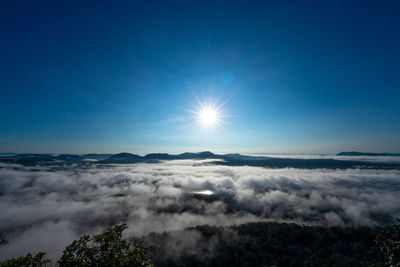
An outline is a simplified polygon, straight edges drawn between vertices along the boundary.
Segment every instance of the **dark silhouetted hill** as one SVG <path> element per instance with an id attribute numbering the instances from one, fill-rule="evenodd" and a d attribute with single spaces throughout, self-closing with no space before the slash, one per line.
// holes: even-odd
<path id="1" fill-rule="evenodd" d="M 349 152 L 341 152 L 336 155 L 340 156 L 400 156 L 400 153 L 376 153 L 360 152 L 353 151 Z"/>
<path id="2" fill-rule="evenodd" d="M 100 161 L 102 163 L 111 163 L 122 164 L 135 163 L 144 161 L 144 158 L 138 155 L 125 152 L 117 154 L 111 156 L 110 158 Z"/>
<path id="3" fill-rule="evenodd" d="M 72 154 L 63 154 L 53 157 L 57 160 L 68 161 L 80 161 L 84 159 L 81 156 Z"/>
<path id="4" fill-rule="evenodd" d="M 195 153 L 191 152 L 186 152 L 181 154 L 175 155 L 164 153 L 153 153 L 142 156 L 135 154 L 125 152 L 117 154 L 87 154 L 82 156 L 71 154 L 52 155 L 48 154 L 20 154 L 12 156 L 6 156 L 0 157 L 0 162 L 28 165 L 65 164 L 131 164 L 143 162 L 144 163 L 155 163 L 167 160 L 182 160 L 186 159 L 199 160 L 212 159 L 207 164 L 234 166 L 252 166 L 274 168 L 304 168 L 308 169 L 323 168 L 335 169 L 338 168 L 342 169 L 351 168 L 388 169 L 400 169 L 400 163 L 388 162 L 381 161 L 376 162 L 357 160 L 318 159 L 281 158 L 241 155 L 236 153 L 230 154 L 215 154 L 208 151 Z M 92 158 L 95 161 L 87 161 Z M 349 153 L 359 153 L 357 152 L 346 152 Z"/>
<path id="5" fill-rule="evenodd" d="M 110 157 L 114 155 L 112 154 L 101 154 L 92 153 L 88 154 L 85 154 L 81 156 L 84 159 L 98 160 L 102 160 L 110 158 Z"/>

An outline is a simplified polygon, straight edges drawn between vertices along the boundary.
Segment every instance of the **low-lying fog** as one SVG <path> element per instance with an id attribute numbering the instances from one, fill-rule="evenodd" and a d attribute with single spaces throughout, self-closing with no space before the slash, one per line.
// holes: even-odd
<path id="1" fill-rule="evenodd" d="M 183 229 L 187 227 L 204 224 L 215 225 L 228 225 L 265 220 L 292 222 L 328 226 L 376 226 L 390 224 L 393 216 L 400 216 L 400 170 L 350 169 L 271 169 L 260 167 L 210 165 L 207 160 L 172 160 L 159 163 L 147 163 L 127 165 L 46 166 L 28 167 L 4 164 L 0 165 L 0 235 L 11 243 L 0 247 L 0 259 L 24 255 L 29 252 L 46 251 L 53 260 L 60 255 L 64 247 L 84 233 L 98 232 L 111 225 L 124 222 L 130 226 L 126 231 L 126 237 L 143 236 L 153 231 L 158 232 Z"/>

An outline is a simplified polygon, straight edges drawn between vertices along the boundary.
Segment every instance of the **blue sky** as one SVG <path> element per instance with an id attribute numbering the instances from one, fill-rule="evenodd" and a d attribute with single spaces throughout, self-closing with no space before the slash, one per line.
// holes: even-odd
<path id="1" fill-rule="evenodd" d="M 0 151 L 70 153 L 127 151 L 137 153 L 211 150 L 217 152 L 327 153 L 351 150 L 378 152 L 400 152 L 400 17 L 400 5 L 398 1 L 331 1 L 297 1 L 114 1 L 110 2 L 54 1 L 5 1 L 0 10 L 0 28 L 2 35 L 0 46 Z M 221 127 L 201 132 L 190 111 L 199 107 L 197 99 L 205 103 L 211 99 L 223 107 Z"/>

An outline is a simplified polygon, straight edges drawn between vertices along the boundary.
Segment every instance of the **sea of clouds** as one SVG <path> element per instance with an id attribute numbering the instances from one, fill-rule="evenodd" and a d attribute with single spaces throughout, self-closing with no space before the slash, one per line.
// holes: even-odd
<path id="1" fill-rule="evenodd" d="M 400 216 L 400 170 L 350 169 L 297 169 L 291 168 L 277 169 L 243 166 L 221 166 L 213 165 L 207 160 L 174 160 L 157 163 L 146 163 L 127 165 L 96 165 L 42 166 L 30 167 L 18 165 L 0 164 L 0 236 L 8 240 L 9 244 L 0 247 L 0 260 L 23 255 L 29 252 L 46 251 L 52 260 L 59 257 L 66 245 L 85 233 L 97 233 L 112 225 L 119 223 L 127 223 L 129 227 L 125 233 L 126 237 L 140 237 L 152 232 L 175 231 L 198 225 L 229 225 L 260 221 L 275 221 L 328 226 L 379 226 L 390 224 L 393 217 Z M 196 242 L 193 237 L 191 248 L 196 247 Z M 198 194 L 204 191 L 209 194 Z"/>

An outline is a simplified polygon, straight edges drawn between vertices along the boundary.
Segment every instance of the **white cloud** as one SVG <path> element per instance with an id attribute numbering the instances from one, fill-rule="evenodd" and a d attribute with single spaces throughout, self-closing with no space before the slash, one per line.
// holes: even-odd
<path id="1" fill-rule="evenodd" d="M 287 168 L 283 169 L 270 169 L 258 167 L 240 166 L 236 167 L 209 165 L 209 161 L 179 160 L 151 164 L 119 165 L 106 166 L 102 165 L 69 166 L 59 167 L 29 167 L 0 164 L 0 233 L 11 242 L 0 248 L 0 259 L 22 255 L 29 251 L 46 250 L 52 258 L 57 257 L 65 246 L 82 234 L 88 232 L 97 232 L 111 225 L 124 222 L 128 224 L 127 236 L 139 236 L 153 232 L 172 231 L 203 224 L 216 225 L 229 225 L 264 220 L 269 220 L 324 225 L 358 225 L 373 226 L 385 224 L 383 220 L 400 215 L 400 170 L 353 169 L 339 170 L 317 169 L 312 170 Z M 215 193 L 207 196 L 192 194 L 204 190 L 209 190 Z"/>

